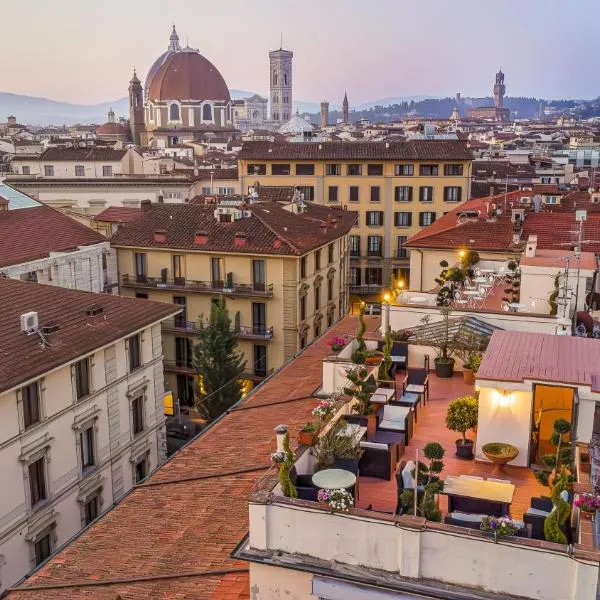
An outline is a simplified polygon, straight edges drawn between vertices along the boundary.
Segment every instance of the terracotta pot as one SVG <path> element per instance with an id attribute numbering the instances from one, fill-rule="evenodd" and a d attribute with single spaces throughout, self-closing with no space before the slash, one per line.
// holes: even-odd
<path id="1" fill-rule="evenodd" d="M 298 435 L 298 441 L 300 445 L 313 446 L 315 443 L 318 431 L 308 432 L 300 431 Z"/>
<path id="2" fill-rule="evenodd" d="M 378 365 L 382 361 L 382 357 L 367 357 L 365 360 L 365 364 L 372 366 Z"/>
<path id="3" fill-rule="evenodd" d="M 465 368 L 463 368 L 463 380 L 465 384 L 472 385 L 475 383 L 475 374 L 473 370 Z"/>

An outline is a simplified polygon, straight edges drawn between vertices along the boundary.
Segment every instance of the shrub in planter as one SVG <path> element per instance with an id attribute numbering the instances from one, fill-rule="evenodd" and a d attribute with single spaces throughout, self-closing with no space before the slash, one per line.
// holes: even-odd
<path id="1" fill-rule="evenodd" d="M 312 422 L 308 422 L 299 430 L 298 440 L 299 444 L 303 445 L 312 446 L 315 444 L 320 428 L 319 424 Z"/>
<path id="2" fill-rule="evenodd" d="M 357 346 L 352 355 L 352 361 L 356 364 L 363 364 L 367 356 L 368 352 L 364 338 L 364 334 L 366 333 L 367 329 L 366 323 L 364 318 L 365 308 L 365 303 L 361 301 L 359 311 L 359 327 L 357 331 L 356 338 Z"/>
<path id="3" fill-rule="evenodd" d="M 344 489 L 319 489 L 317 497 L 318 501 L 322 503 L 327 504 L 332 512 L 346 512 L 353 506 L 354 502 L 352 494 Z"/>
<path id="4" fill-rule="evenodd" d="M 343 337 L 337 336 L 327 339 L 326 345 L 330 348 L 332 352 L 336 353 L 340 351 L 344 347 L 346 343 Z"/>
<path id="5" fill-rule="evenodd" d="M 566 524 L 570 514 L 570 506 L 569 501 L 565 500 L 563 492 L 567 491 L 569 486 L 570 474 L 568 470 L 563 466 L 554 481 L 552 488 L 551 498 L 554 507 L 550 514 L 544 521 L 544 536 L 546 540 L 562 544 L 567 544 L 568 540 L 565 533 L 566 529 Z"/>
<path id="6" fill-rule="evenodd" d="M 493 534 L 495 543 L 499 537 L 513 536 L 520 530 L 520 525 L 508 517 L 486 516 L 482 519 L 481 530 L 488 533 Z"/>
<path id="7" fill-rule="evenodd" d="M 572 445 L 566 437 L 570 434 L 572 428 L 569 422 L 562 418 L 554 421 L 553 426 L 553 431 L 550 437 L 550 444 L 556 447 L 556 452 L 542 456 L 543 463 L 552 471 L 542 470 L 535 471 L 536 480 L 543 485 L 553 485 L 556 474 L 559 473 L 562 467 L 566 467 L 571 470 L 573 458 L 573 452 Z"/>
<path id="8" fill-rule="evenodd" d="M 478 418 L 478 400 L 474 396 L 466 395 L 455 399 L 449 404 L 446 417 L 446 425 L 449 430 L 458 432 L 462 434 L 462 438 L 456 441 L 456 456 L 467 459 L 473 458 L 473 440 L 466 439 L 466 433 L 469 429 L 473 429 L 477 426 Z"/>
<path id="9" fill-rule="evenodd" d="M 348 424 L 341 418 L 328 432 L 319 439 L 313 450 L 319 469 L 322 469 L 334 467 L 336 460 L 343 459 L 357 461 L 360 457 L 362 453 L 359 440 L 355 436 L 343 435 L 342 431 Z"/>

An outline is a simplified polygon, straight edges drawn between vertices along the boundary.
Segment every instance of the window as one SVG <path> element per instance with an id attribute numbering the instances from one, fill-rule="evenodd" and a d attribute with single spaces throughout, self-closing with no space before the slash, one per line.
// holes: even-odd
<path id="1" fill-rule="evenodd" d="M 147 275 L 147 253 L 135 253 L 135 260 L 136 278 L 137 282 L 141 283 L 145 283 Z"/>
<path id="2" fill-rule="evenodd" d="M 403 244 L 407 241 L 407 236 L 397 236 L 397 257 L 400 258 L 407 258 L 407 251 Z"/>
<path id="3" fill-rule="evenodd" d="M 172 103 L 169 108 L 169 120 L 172 121 L 179 121 L 180 119 L 180 110 L 178 104 L 174 103 Z"/>
<path id="4" fill-rule="evenodd" d="M 384 222 L 384 211 L 366 211 L 366 224 L 369 226 L 382 226 Z"/>
<path id="5" fill-rule="evenodd" d="M 147 299 L 148 299 L 148 293 L 140 292 L 136 292 L 135 295 L 136 298 Z"/>
<path id="6" fill-rule="evenodd" d="M 44 456 L 29 465 L 28 470 L 31 507 L 35 507 L 40 502 L 47 499 L 46 476 L 46 457 Z"/>
<path id="7" fill-rule="evenodd" d="M 179 314 L 175 315 L 174 319 L 174 323 L 176 327 L 187 327 L 187 306 L 186 308 L 187 301 L 185 296 L 173 296 L 173 303 L 179 306 L 182 310 Z"/>
<path id="8" fill-rule="evenodd" d="M 332 311 L 328 313 L 327 318 L 327 327 L 331 327 L 333 324 L 334 319 L 334 315 L 333 311 Z"/>
<path id="9" fill-rule="evenodd" d="M 351 235 L 349 238 L 349 252 L 351 257 L 360 257 L 360 236 L 356 235 Z"/>
<path id="10" fill-rule="evenodd" d="M 314 307 L 315 311 L 320 309 L 320 302 L 321 290 L 320 285 L 315 285 L 314 290 Z"/>
<path id="11" fill-rule="evenodd" d="M 81 177 L 85 176 L 85 167 L 82 165 L 75 165 L 75 176 L 77 177 Z"/>
<path id="12" fill-rule="evenodd" d="M 267 327 L 266 326 L 266 303 L 256 303 L 252 302 L 252 330 L 254 334 L 259 335 L 265 335 Z"/>
<path id="13" fill-rule="evenodd" d="M 44 165 L 44 174 L 46 177 L 50 177 L 54 176 L 54 166 L 52 165 Z"/>
<path id="14" fill-rule="evenodd" d="M 419 189 L 419 201 L 422 202 L 433 202 L 433 187 L 431 186 L 421 186 Z"/>
<path id="15" fill-rule="evenodd" d="M 383 164 L 369 164 L 367 168 L 367 172 L 368 176 L 382 176 L 383 174 Z"/>
<path id="16" fill-rule="evenodd" d="M 185 283 L 185 255 L 172 255 L 172 266 L 174 283 L 177 285 L 181 285 Z"/>
<path id="17" fill-rule="evenodd" d="M 379 202 L 380 200 L 380 187 L 378 186 L 371 186 L 370 189 L 370 201 L 373 202 Z"/>
<path id="18" fill-rule="evenodd" d="M 300 299 L 300 321 L 304 321 L 306 318 L 306 296 L 302 296 Z"/>
<path id="19" fill-rule="evenodd" d="M 395 176 L 414 176 L 414 164 L 395 164 Z"/>
<path id="20" fill-rule="evenodd" d="M 38 566 L 50 557 L 52 551 L 51 534 L 49 533 L 42 537 L 34 544 L 35 560 L 36 566 Z"/>
<path id="21" fill-rule="evenodd" d="M 25 430 L 41 420 L 40 409 L 40 382 L 36 381 L 22 388 L 21 392 L 23 409 L 24 423 Z"/>
<path id="22" fill-rule="evenodd" d="M 321 251 L 320 249 L 315 251 L 314 255 L 315 259 L 315 272 L 319 271 L 321 268 Z"/>
<path id="23" fill-rule="evenodd" d="M 349 285 L 354 287 L 361 286 L 361 271 L 360 267 L 350 267 L 349 272 Z"/>
<path id="24" fill-rule="evenodd" d="M 84 512 L 85 524 L 86 526 L 93 522 L 98 516 L 99 510 L 99 496 L 94 496 L 84 504 Z"/>
<path id="25" fill-rule="evenodd" d="M 315 169 L 315 168 L 314 164 L 296 164 L 296 175 L 314 175 Z"/>
<path id="26" fill-rule="evenodd" d="M 300 276 L 301 278 L 305 278 L 306 276 L 306 257 L 302 257 L 300 261 Z"/>
<path id="27" fill-rule="evenodd" d="M 80 433 L 80 445 L 81 463 L 82 471 L 95 465 L 94 439 L 94 430 L 91 426 Z"/>
<path id="28" fill-rule="evenodd" d="M 252 277 L 253 287 L 254 291 L 265 291 L 265 260 L 252 260 Z"/>
<path id="29" fill-rule="evenodd" d="M 314 324 L 314 336 L 315 338 L 320 336 L 321 332 L 321 325 L 320 321 L 319 321 Z"/>
<path id="30" fill-rule="evenodd" d="M 367 267 L 365 270 L 365 285 L 377 285 L 382 286 L 382 269 L 379 267 Z"/>
<path id="31" fill-rule="evenodd" d="M 134 473 L 135 483 L 139 483 L 145 479 L 147 474 L 147 457 L 144 457 L 135 464 Z"/>
<path id="32" fill-rule="evenodd" d="M 213 288 L 223 288 L 222 270 L 222 259 L 215 257 L 211 258 L 211 279 Z"/>
<path id="33" fill-rule="evenodd" d="M 133 430 L 133 434 L 136 435 L 140 433 L 144 430 L 144 407 L 143 396 L 138 396 L 132 400 L 132 412 Z"/>
<path id="34" fill-rule="evenodd" d="M 102 167 L 102 176 L 105 177 L 112 177 L 113 173 L 113 169 L 112 166 L 108 165 L 106 165 Z"/>
<path id="35" fill-rule="evenodd" d="M 328 264 L 329 264 L 333 263 L 334 259 L 334 244 L 332 243 L 331 242 L 328 246 Z"/>
<path id="36" fill-rule="evenodd" d="M 444 202 L 461 202 L 462 189 L 460 186 L 445 186 L 444 189 Z"/>
<path id="37" fill-rule="evenodd" d="M 325 165 L 325 173 L 326 175 L 337 176 L 341 175 L 341 165 L 339 164 L 331 164 L 329 163 Z"/>
<path id="38" fill-rule="evenodd" d="M 439 170 L 438 165 L 420 165 L 420 166 L 419 170 L 420 176 L 437 176 Z"/>
<path id="39" fill-rule="evenodd" d="M 266 175 L 266 164 L 261 164 L 249 163 L 247 166 L 247 174 L 250 175 Z"/>
<path id="40" fill-rule="evenodd" d="M 333 203 L 338 202 L 338 186 L 328 186 L 328 202 Z"/>
<path id="41" fill-rule="evenodd" d="M 419 215 L 419 225 L 422 226 L 426 226 L 430 225 L 435 222 L 436 217 L 436 213 L 434 212 L 420 212 Z"/>
<path id="42" fill-rule="evenodd" d="M 213 119 L 213 115 L 212 106 L 209 104 L 204 104 L 202 108 L 202 120 L 207 121 L 212 121 Z"/>
<path id="43" fill-rule="evenodd" d="M 413 189 L 412 186 L 396 186 L 394 190 L 394 198 L 396 202 L 411 202 L 412 200 Z"/>
<path id="44" fill-rule="evenodd" d="M 74 368 L 75 374 L 76 396 L 77 400 L 84 398 L 90 394 L 90 358 L 86 358 L 75 363 Z"/>
<path id="45" fill-rule="evenodd" d="M 254 365 L 253 372 L 256 377 L 266 377 L 267 373 L 267 350 L 266 346 L 262 345 L 255 344 L 253 347 L 253 351 Z"/>
<path id="46" fill-rule="evenodd" d="M 276 176 L 277 175 L 290 175 L 291 171 L 290 168 L 290 164 L 273 164 L 271 167 L 272 175 Z"/>
<path id="47" fill-rule="evenodd" d="M 128 338 L 129 367 L 130 373 L 142 365 L 141 352 L 141 341 L 140 334 L 136 334 Z"/>
<path id="48" fill-rule="evenodd" d="M 31 174 L 30 170 L 30 166 L 23 166 L 22 169 L 22 174 L 25 175 L 29 175 Z"/>
<path id="49" fill-rule="evenodd" d="M 362 165 L 360 164 L 348 164 L 347 167 L 347 175 L 350 176 L 360 176 L 362 173 Z"/>
<path id="50" fill-rule="evenodd" d="M 352 202 L 358 202 L 359 200 L 359 187 L 357 186 L 350 186 L 349 191 L 349 201 Z"/>
<path id="51" fill-rule="evenodd" d="M 444 176 L 463 176 L 463 164 L 445 164 L 444 167 Z"/>
<path id="52" fill-rule="evenodd" d="M 378 257 L 382 256 L 382 236 L 368 236 L 368 256 L 374 257 Z"/>
<path id="53" fill-rule="evenodd" d="M 301 336 L 300 341 L 300 348 L 303 349 L 306 347 L 307 343 L 307 334 L 305 333 Z"/>
<path id="54" fill-rule="evenodd" d="M 310 201 L 310 202 L 314 201 L 314 187 L 312 186 L 296 186 L 296 190 L 302 194 L 304 194 L 303 195 L 305 201 Z"/>
<path id="55" fill-rule="evenodd" d="M 330 302 L 333 300 L 333 278 L 329 278 L 327 281 L 327 301 Z"/>
<path id="56" fill-rule="evenodd" d="M 394 212 L 394 225 L 397 227 L 410 227 L 412 224 L 412 212 Z"/>

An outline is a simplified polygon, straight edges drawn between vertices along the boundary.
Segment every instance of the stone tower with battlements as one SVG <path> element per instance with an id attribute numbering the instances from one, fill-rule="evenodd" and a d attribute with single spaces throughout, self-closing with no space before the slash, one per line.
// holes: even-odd
<path id="1" fill-rule="evenodd" d="M 494 104 L 496 108 L 503 108 L 503 101 L 505 92 L 504 77 L 504 73 L 500 70 L 496 75 L 495 84 L 493 89 L 494 97 Z"/>

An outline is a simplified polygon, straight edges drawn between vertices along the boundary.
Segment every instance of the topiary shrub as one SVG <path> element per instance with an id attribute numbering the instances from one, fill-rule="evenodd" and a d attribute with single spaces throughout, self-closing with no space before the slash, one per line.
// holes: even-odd
<path id="1" fill-rule="evenodd" d="M 565 526 L 570 514 L 570 504 L 562 497 L 561 493 L 568 490 L 569 482 L 569 473 L 567 469 L 563 467 L 553 483 L 551 497 L 554 508 L 548 517 L 544 520 L 544 535 L 546 540 L 561 544 L 567 544 L 568 542 L 565 532 Z"/>
<path id="2" fill-rule="evenodd" d="M 466 430 L 473 429 L 477 426 L 478 418 L 478 399 L 470 395 L 466 395 L 457 398 L 451 402 L 448 406 L 446 418 L 446 425 L 449 430 L 461 433 L 463 446 L 466 443 Z"/>

